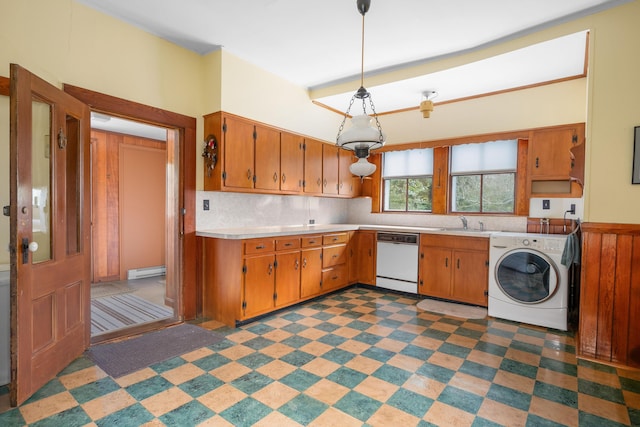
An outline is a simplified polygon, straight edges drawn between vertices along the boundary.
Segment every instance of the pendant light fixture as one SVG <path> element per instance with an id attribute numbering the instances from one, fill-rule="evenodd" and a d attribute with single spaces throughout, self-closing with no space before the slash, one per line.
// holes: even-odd
<path id="1" fill-rule="evenodd" d="M 370 6 L 370 0 L 356 0 L 357 8 L 362 17 L 361 73 L 361 86 L 352 97 L 341 124 L 339 128 L 336 140 L 336 145 L 341 148 L 346 150 L 353 151 L 359 160 L 350 166 L 351 173 L 362 178 L 371 174 L 376 171 L 376 166 L 370 163 L 366 160 L 372 150 L 382 147 L 384 145 L 386 137 L 383 132 L 377 116 L 371 95 L 364 87 L 364 31 L 365 15 Z M 343 132 L 346 120 L 349 116 L 350 111 L 356 99 L 361 100 L 363 111 L 362 115 L 354 115 L 351 120 L 352 127 Z M 367 114 L 367 101 L 368 99 L 371 111 L 371 116 Z"/>

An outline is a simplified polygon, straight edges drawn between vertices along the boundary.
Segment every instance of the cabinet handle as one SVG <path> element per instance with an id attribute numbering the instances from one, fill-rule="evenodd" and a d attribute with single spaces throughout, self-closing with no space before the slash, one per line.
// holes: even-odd
<path id="1" fill-rule="evenodd" d="M 343 187 L 343 182 L 340 182 L 339 187 L 341 190 Z"/>
<path id="2" fill-rule="evenodd" d="M 336 280 L 340 277 L 336 275 L 337 276 L 334 276 L 330 279 L 335 280 Z"/>
<path id="3" fill-rule="evenodd" d="M 273 265 L 271 262 L 268 267 L 268 274 L 271 275 L 273 270 Z"/>
<path id="4" fill-rule="evenodd" d="M 263 249 L 266 247 L 263 245 L 259 245 L 254 248 L 257 250 Z"/>
<path id="5" fill-rule="evenodd" d="M 336 254 L 332 255 L 332 259 L 338 258 L 338 256 L 339 255 Z"/>
<path id="6" fill-rule="evenodd" d="M 282 183 L 285 183 L 286 181 L 286 176 L 283 172 L 282 177 Z"/>
<path id="7" fill-rule="evenodd" d="M 306 268 L 307 262 L 306 256 L 304 259 L 303 257 L 302 268 Z"/>
<path id="8" fill-rule="evenodd" d="M 535 162 L 535 167 L 538 168 L 539 168 L 539 159 L 537 156 Z"/>
<path id="9" fill-rule="evenodd" d="M 315 240 L 311 240 L 310 239 L 309 244 L 314 244 L 317 242 Z"/>
<path id="10" fill-rule="evenodd" d="M 294 269 L 297 270 L 298 270 L 299 266 L 299 262 L 298 259 L 295 259 L 294 265 Z"/>
<path id="11" fill-rule="evenodd" d="M 273 179 L 274 182 L 277 182 L 277 174 L 278 173 L 274 172 Z"/>
<path id="12" fill-rule="evenodd" d="M 251 169 L 248 169 L 247 174 L 247 179 L 251 180 L 252 176 Z"/>
<path id="13" fill-rule="evenodd" d="M 419 282 L 420 286 L 423 286 L 423 281 L 422 278 Z"/>
<path id="14" fill-rule="evenodd" d="M 321 186 L 321 180 L 322 179 L 318 178 L 317 183 L 318 186 Z"/>
<path id="15" fill-rule="evenodd" d="M 460 260 L 458 257 L 457 262 L 457 269 L 460 269 Z"/>
<path id="16" fill-rule="evenodd" d="M 285 247 L 289 247 L 292 246 L 292 243 L 288 242 L 290 243 L 285 243 L 284 245 Z"/>
<path id="17" fill-rule="evenodd" d="M 445 260 L 445 267 L 448 267 L 448 257 L 446 257 Z"/>
<path id="18" fill-rule="evenodd" d="M 327 185 L 327 181 L 328 180 L 324 179 L 323 184 L 324 187 L 328 186 Z"/>

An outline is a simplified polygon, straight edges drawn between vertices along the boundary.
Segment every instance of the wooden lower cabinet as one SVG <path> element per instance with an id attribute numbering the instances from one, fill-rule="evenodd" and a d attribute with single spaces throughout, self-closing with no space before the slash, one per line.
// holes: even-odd
<path id="1" fill-rule="evenodd" d="M 320 294 L 322 291 L 322 250 L 321 246 L 316 248 L 304 249 L 301 252 L 301 298 L 305 298 Z"/>
<path id="2" fill-rule="evenodd" d="M 418 290 L 420 294 L 440 298 L 483 306 L 487 306 L 489 239 L 482 237 L 451 236 L 422 234 L 421 241 Z"/>
<path id="3" fill-rule="evenodd" d="M 376 281 L 376 231 L 356 231 L 350 240 L 349 249 L 349 279 L 351 283 L 357 282 L 365 284 L 375 285 Z"/>

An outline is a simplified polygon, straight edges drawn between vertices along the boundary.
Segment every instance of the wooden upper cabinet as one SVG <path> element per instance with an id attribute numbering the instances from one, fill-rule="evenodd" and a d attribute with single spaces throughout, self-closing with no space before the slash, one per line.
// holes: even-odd
<path id="1" fill-rule="evenodd" d="M 322 167 L 323 175 L 323 188 L 322 190 L 323 194 L 338 194 L 339 184 L 338 180 L 339 168 L 339 148 L 333 145 L 323 144 L 322 149 L 323 169 Z"/>
<path id="2" fill-rule="evenodd" d="M 280 169 L 281 173 L 280 182 L 280 190 L 284 192 L 301 192 L 303 188 L 304 174 L 304 137 L 286 132 L 281 132 L 280 137 Z"/>
<path id="3" fill-rule="evenodd" d="M 325 144 L 320 141 L 309 139 L 305 139 L 304 146 L 304 192 L 308 194 L 322 194 L 323 182 L 322 183 L 323 163 L 323 147 Z"/>
<path id="4" fill-rule="evenodd" d="M 255 189 L 270 190 L 276 191 L 280 189 L 281 169 L 281 164 L 280 155 L 281 145 L 280 132 L 274 129 L 259 125 L 255 125 Z"/>
<path id="5" fill-rule="evenodd" d="M 353 196 L 358 192 L 356 186 L 359 181 L 359 179 L 352 174 L 349 169 L 350 165 L 358 160 L 351 151 L 343 150 L 339 150 L 339 184 L 338 191 L 340 195 Z"/>
<path id="6" fill-rule="evenodd" d="M 538 130 L 532 131 L 532 135 L 529 147 L 530 152 L 529 159 L 529 166 L 530 176 L 534 179 L 545 179 L 554 180 L 569 179 L 571 171 L 571 149 L 577 142 L 578 138 L 577 129 L 574 127 L 567 127 L 563 128 L 555 128 Z"/>
<path id="7" fill-rule="evenodd" d="M 226 116 L 223 120 L 223 137 L 224 151 L 222 160 L 223 162 L 223 186 L 228 187 L 249 189 L 254 187 L 254 159 L 255 155 L 254 146 L 254 138 L 255 126 L 252 122 L 239 118 L 231 116 Z"/>

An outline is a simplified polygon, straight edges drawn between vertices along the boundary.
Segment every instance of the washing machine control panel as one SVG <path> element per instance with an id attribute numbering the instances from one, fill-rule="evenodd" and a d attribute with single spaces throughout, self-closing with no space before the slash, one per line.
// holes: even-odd
<path id="1" fill-rule="evenodd" d="M 515 233 L 511 234 L 507 233 L 502 233 L 502 235 L 495 235 L 491 236 L 491 244 L 504 248 L 514 249 L 517 248 L 526 248 L 536 250 L 546 253 L 562 253 L 566 240 L 566 236 L 562 235 L 545 235 L 522 233 Z"/>

